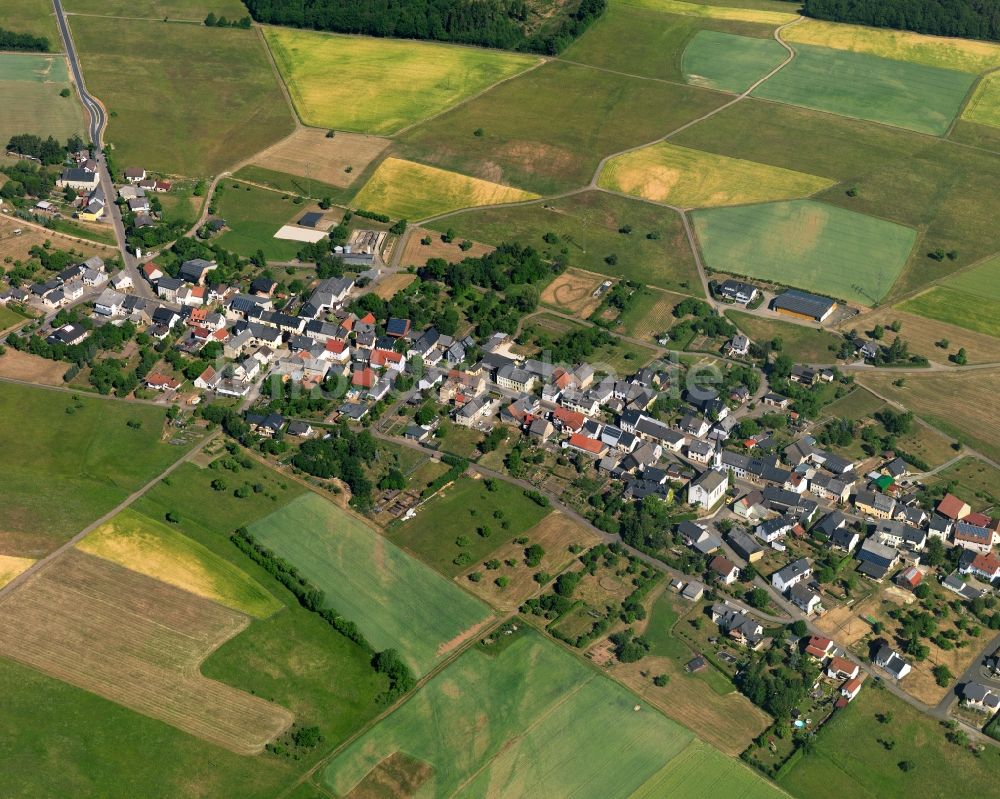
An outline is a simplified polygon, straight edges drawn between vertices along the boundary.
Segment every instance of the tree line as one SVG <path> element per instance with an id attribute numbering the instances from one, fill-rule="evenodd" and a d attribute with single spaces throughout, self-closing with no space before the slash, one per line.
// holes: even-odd
<path id="1" fill-rule="evenodd" d="M 926 34 L 1000 41 L 1000 0 L 804 0 L 804 14 L 818 19 L 880 27 L 909 30 Z"/>
<path id="2" fill-rule="evenodd" d="M 45 37 L 36 36 L 26 33 L 19 33 L 0 28 L 0 50 L 28 51 L 33 52 L 48 52 L 50 48 L 49 40 Z"/>

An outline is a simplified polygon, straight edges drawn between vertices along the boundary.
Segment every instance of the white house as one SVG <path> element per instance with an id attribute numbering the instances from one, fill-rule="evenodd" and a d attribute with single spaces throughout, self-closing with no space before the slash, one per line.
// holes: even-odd
<path id="1" fill-rule="evenodd" d="M 709 469 L 689 484 L 688 493 L 688 503 L 693 506 L 699 506 L 706 509 L 713 508 L 725 494 L 728 484 L 728 476 Z"/>

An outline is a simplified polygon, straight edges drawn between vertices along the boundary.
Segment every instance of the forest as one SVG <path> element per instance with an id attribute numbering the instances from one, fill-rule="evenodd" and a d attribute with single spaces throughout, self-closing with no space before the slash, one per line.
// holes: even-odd
<path id="1" fill-rule="evenodd" d="M 805 0 L 803 14 L 822 20 L 908 30 L 926 34 L 1000 41 L 1000 0 Z"/>

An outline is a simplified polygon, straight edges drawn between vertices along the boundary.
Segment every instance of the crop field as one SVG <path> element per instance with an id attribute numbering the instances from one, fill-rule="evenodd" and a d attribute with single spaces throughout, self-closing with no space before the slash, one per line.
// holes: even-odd
<path id="1" fill-rule="evenodd" d="M 600 177 L 600 186 L 642 198 L 685 208 L 714 207 L 807 197 L 832 185 L 833 180 L 679 146 L 664 142 L 617 156 L 608 162 Z"/>
<path id="2" fill-rule="evenodd" d="M 475 634 L 489 616 L 485 606 L 395 546 L 363 522 L 310 492 L 279 511 L 249 526 L 252 534 L 264 545 L 292 563 L 325 594 L 332 607 L 357 624 L 375 649 L 396 648 L 418 674 L 426 673 L 446 654 Z"/>
<path id="3" fill-rule="evenodd" d="M 255 30 L 223 29 L 158 22 L 74 16 L 70 24 L 89 90 L 102 99 L 110 114 L 107 137 L 115 146 L 115 161 L 124 165 L 140 165 L 149 170 L 198 177 L 216 174 L 286 136 L 293 128 L 292 113 L 282 93 L 260 37 Z"/>
<path id="4" fill-rule="evenodd" d="M 985 511 L 996 506 L 1000 497 L 1000 470 L 976 458 L 966 457 L 936 474 L 927 480 L 928 486 L 956 484 L 953 493 L 963 498 L 976 511 Z"/>
<path id="5" fill-rule="evenodd" d="M 448 577 L 453 577 L 465 571 L 467 566 L 485 559 L 496 549 L 511 539 L 524 534 L 550 512 L 524 495 L 523 489 L 501 480 L 494 481 L 492 492 L 483 480 L 463 476 L 445 488 L 420 507 L 415 517 L 389 530 L 390 538 Z"/>
<path id="6" fill-rule="evenodd" d="M 6 555 L 0 555 L 0 587 L 4 586 L 31 566 L 35 562 L 35 559 Z"/>
<path id="7" fill-rule="evenodd" d="M 817 737 L 814 752 L 805 756 L 780 780 L 779 785 L 795 795 L 826 799 L 845 796 L 870 797 L 902 796 L 911 792 L 914 775 L 896 767 L 901 760 L 916 760 L 920 771 L 926 774 L 948 774 L 948 780 L 920 779 L 921 793 L 929 799 L 947 799 L 957 791 L 968 795 L 987 796 L 995 793 L 995 770 L 990 758 L 974 757 L 962 747 L 946 742 L 942 724 L 901 701 L 887 691 L 867 684 L 857 698 L 822 728 Z M 885 737 L 885 726 L 876 721 L 880 714 L 892 714 L 892 738 L 896 744 L 890 752 L 877 739 Z"/>
<path id="8" fill-rule="evenodd" d="M 588 271 L 688 293 L 701 294 L 701 288 L 691 251 L 679 215 L 670 209 L 602 192 L 593 191 L 518 208 L 474 210 L 452 216 L 433 225 L 437 230 L 452 228 L 458 237 L 497 245 L 512 239 L 512 231 L 518 231 L 517 242 L 532 245 L 548 258 L 562 253 L 570 265 Z M 549 244 L 543 238 L 549 232 L 556 237 L 555 243 Z M 627 225 L 633 232 L 626 234 L 619 232 Z"/>
<path id="9" fill-rule="evenodd" d="M 56 137 L 62 144 L 72 134 L 84 134 L 85 124 L 82 109 L 68 74 L 67 62 L 64 56 L 21 53 L 0 53 L 0 94 L 4 99 L 4 111 L 0 118 L 0 144 L 6 145 L 12 135 L 27 133 Z M 70 97 L 60 97 L 60 90 L 71 89 Z"/>
<path id="10" fill-rule="evenodd" d="M 624 4 L 657 10 L 669 13 L 712 19 L 719 19 L 759 23 L 775 26 L 785 24 L 796 19 L 796 14 L 773 9 L 788 7 L 780 4 L 774 4 L 772 10 L 747 7 L 738 2 L 729 4 L 701 3 L 687 2 L 683 0 L 618 0 Z"/>
<path id="11" fill-rule="evenodd" d="M 713 31 L 704 30 L 697 33 L 684 49 L 681 63 L 685 80 L 691 84 L 736 93 L 741 93 L 788 58 L 788 52 L 773 38 L 764 39 Z"/>
<path id="12" fill-rule="evenodd" d="M 286 709 L 200 676 L 198 666 L 208 653 L 246 627 L 249 618 L 207 600 L 90 555 L 70 551 L 0 601 L 0 653 L 77 686 L 241 754 L 259 753 L 265 744 L 291 724 L 292 716 Z"/>
<path id="13" fill-rule="evenodd" d="M 520 202 L 535 199 L 537 195 L 519 189 L 413 162 L 394 158 L 387 158 L 380 165 L 352 202 L 356 207 L 383 213 L 398 219 L 422 219 L 473 206 Z"/>
<path id="14" fill-rule="evenodd" d="M 635 712 L 636 697 L 534 632 L 520 630 L 515 641 L 493 643 L 499 652 L 478 648 L 468 651 L 414 695 L 407 703 L 343 750 L 317 775 L 324 785 L 339 796 L 365 796 L 391 768 L 402 772 L 396 779 L 406 778 L 409 796 L 523 796 L 628 797 L 689 744 L 693 735 L 646 706 Z M 594 735 L 597 729 L 615 730 L 614 736 Z"/>
<path id="15" fill-rule="evenodd" d="M 977 298 L 978 302 L 986 298 L 1000 301 L 1000 255 L 982 263 L 971 269 L 952 276 L 944 281 L 944 285 L 950 288 L 966 292 Z"/>
<path id="16" fill-rule="evenodd" d="M 643 287 L 628 309 L 619 316 L 617 330 L 631 337 L 650 341 L 668 330 L 677 321 L 672 314 L 674 307 L 680 302 L 685 299 L 685 295 L 660 290 L 648 287 Z"/>
<path id="17" fill-rule="evenodd" d="M 1000 65 L 1000 45 L 985 41 L 919 34 L 909 31 L 835 23 L 809 18 L 783 31 L 782 38 L 792 44 L 804 44 L 868 54 L 890 59 L 976 74 Z"/>
<path id="18" fill-rule="evenodd" d="M 282 604 L 268 593 L 255 581 L 246 574 L 193 540 L 163 523 L 145 516 L 131 509 L 126 509 L 83 539 L 76 547 L 82 551 L 256 617 L 266 617 L 280 609 Z"/>
<path id="19" fill-rule="evenodd" d="M 561 62 L 549 62 L 401 135 L 401 154 L 413 160 L 546 194 L 581 187 L 589 182 L 602 156 L 653 140 L 721 105 L 727 96 L 708 90 L 630 77 Z"/>
<path id="20" fill-rule="evenodd" d="M 437 43 L 336 35 L 300 30 L 267 27 L 265 36 L 303 122 L 311 126 L 385 135 L 393 133 L 443 111 L 469 97 L 538 63 L 537 57 L 476 48 L 460 47 Z M 383 90 L 386 84 L 395 87 L 389 94 Z"/>
<path id="21" fill-rule="evenodd" d="M 990 336 L 1000 336 L 1000 331 L 997 324 L 997 314 L 1000 310 L 1000 300 L 984 299 L 973 294 L 938 285 L 902 302 L 899 307 L 906 311 Z"/>
<path id="22" fill-rule="evenodd" d="M 4 479 L 0 485 L 0 499 L 4 508 L 4 520 L 0 538 L 0 553 L 35 557 L 43 555 L 115 506 L 127 496 L 184 454 L 186 447 L 161 442 L 165 410 L 156 407 L 73 395 L 37 388 L 0 383 L 0 436 Z M 126 425 L 131 419 L 140 423 L 139 430 Z"/>
<path id="23" fill-rule="evenodd" d="M 158 20 L 168 19 L 202 22 L 209 12 L 213 12 L 219 17 L 224 16 L 231 21 L 237 20 L 247 15 L 247 8 L 238 0 L 144 0 L 140 3 L 130 0 L 66 0 L 64 6 L 67 12 L 82 14 L 99 14 L 120 17 L 146 17 Z"/>
<path id="24" fill-rule="evenodd" d="M 704 258 L 708 266 L 717 271 L 739 273 L 871 306 L 887 294 L 905 264 L 916 238 L 916 230 L 822 203 L 805 200 L 695 211 L 692 216 Z"/>
<path id="25" fill-rule="evenodd" d="M 818 326 L 802 325 L 775 319 L 764 318 L 738 311 L 728 310 L 724 313 L 755 343 L 767 342 L 779 338 L 782 342 L 782 350 L 797 362 L 810 363 L 829 363 L 834 360 L 839 349 L 841 338 L 833 333 Z"/>
<path id="26" fill-rule="evenodd" d="M 944 135 L 957 115 L 974 78 L 968 73 L 883 58 L 872 55 L 801 44 L 795 47 L 797 54 L 792 62 L 753 92 L 754 96 L 935 135 Z"/>
<path id="27" fill-rule="evenodd" d="M 244 256 L 252 256 L 259 248 L 270 260 L 292 260 L 303 245 L 298 242 L 273 238 L 274 234 L 285 224 L 293 222 L 308 210 L 317 210 L 305 204 L 295 204 L 290 195 L 227 179 L 219 184 L 216 194 L 218 215 L 226 221 L 227 229 L 217 240 L 220 246 Z"/>
<path id="28" fill-rule="evenodd" d="M 995 72 L 983 77 L 976 89 L 972 97 L 963 109 L 962 118 L 973 122 L 1000 128 L 1000 73 Z"/>
<path id="29" fill-rule="evenodd" d="M 534 578 L 537 573 L 557 575 L 577 557 L 568 548 L 574 544 L 588 549 L 599 543 L 598 537 L 579 523 L 556 511 L 522 534 L 528 540 L 528 544 L 506 543 L 489 555 L 501 563 L 498 569 L 485 569 L 483 562 L 477 562 L 464 574 L 455 579 L 494 607 L 504 611 L 514 611 L 527 599 L 542 588 Z M 538 544 L 546 551 L 539 564 L 533 568 L 526 565 L 524 552 L 526 547 Z M 478 582 L 470 581 L 467 575 L 480 572 L 483 578 Z M 505 577 L 510 582 L 504 587 L 498 586 L 495 580 Z M 515 565 L 509 566 L 507 561 L 513 561 Z"/>
<path id="30" fill-rule="evenodd" d="M 604 276 L 575 269 L 568 269 L 559 275 L 547 285 L 540 295 L 540 302 L 580 318 L 588 318 L 597 308 L 602 300 L 595 294 L 606 278 Z"/>
<path id="31" fill-rule="evenodd" d="M 936 294 L 936 289 L 893 307 L 884 306 L 850 320 L 843 325 L 844 329 L 870 330 L 879 323 L 886 328 L 884 342 L 889 343 L 896 337 L 887 326 L 898 320 L 902 325 L 899 335 L 908 344 L 910 352 L 922 355 L 935 362 L 948 364 L 947 355 L 954 354 L 960 348 L 965 348 L 969 364 L 993 362 L 997 360 L 997 341 L 996 336 L 973 331 L 966 326 L 957 326 L 949 321 L 943 321 L 907 312 L 912 301 L 918 308 L 924 298 Z M 942 341 L 948 341 L 948 347 L 937 346 Z M 972 317 L 978 324 L 980 317 L 976 314 Z M 950 289 L 940 289 L 943 293 L 951 293 Z M 986 306 L 993 304 L 984 300 Z M 959 312 L 965 316 L 964 309 Z"/>
<path id="32" fill-rule="evenodd" d="M 341 132 L 330 138 L 325 130 L 310 128 L 300 128 L 289 136 L 261 153 L 254 158 L 253 164 L 272 171 L 293 175 L 306 179 L 302 183 L 315 182 L 341 188 L 348 188 L 389 145 L 391 141 L 381 137 Z"/>
<path id="33" fill-rule="evenodd" d="M 1000 369 L 985 369 L 968 372 L 950 373 L 908 374 L 902 387 L 894 385 L 895 374 L 859 374 L 859 382 L 880 394 L 900 403 L 937 428 L 994 459 L 1000 459 L 1000 430 L 994 422 L 1000 415 Z"/>

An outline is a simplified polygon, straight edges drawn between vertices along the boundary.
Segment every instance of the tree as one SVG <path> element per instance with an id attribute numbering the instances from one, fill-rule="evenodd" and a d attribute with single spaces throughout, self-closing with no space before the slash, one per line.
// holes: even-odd
<path id="1" fill-rule="evenodd" d="M 964 347 L 959 349 L 957 353 L 953 355 L 951 359 L 955 364 L 960 365 L 967 365 L 967 354 Z"/>
<path id="2" fill-rule="evenodd" d="M 746 600 L 748 604 L 755 608 L 760 609 L 766 608 L 769 602 L 768 592 L 764 589 L 760 587 L 756 587 L 747 592 L 746 596 Z"/>
<path id="3" fill-rule="evenodd" d="M 209 12 L 204 20 L 204 25 L 208 27 L 214 27 L 218 25 L 218 20 L 214 12 Z"/>
<path id="4" fill-rule="evenodd" d="M 400 219 L 392 225 L 389 229 L 389 233 L 396 235 L 400 235 L 404 233 L 408 224 L 406 219 Z"/>
<path id="5" fill-rule="evenodd" d="M 913 761 L 906 760 L 902 760 L 897 764 L 899 769 L 904 772 L 908 772 L 913 770 L 916 767 Z"/>
<path id="6" fill-rule="evenodd" d="M 884 327 L 880 324 L 876 324 L 874 328 L 871 332 L 872 338 L 876 340 L 882 340 L 884 336 Z"/>
<path id="7" fill-rule="evenodd" d="M 533 568 L 539 565 L 543 556 L 545 555 L 545 549 L 538 544 L 533 544 L 525 549 L 525 561 L 526 565 Z"/>
<path id="8" fill-rule="evenodd" d="M 932 669 L 935 680 L 938 686 L 942 687 L 946 687 L 950 684 L 954 677 L 949 668 L 943 664 L 939 664 Z"/>
<path id="9" fill-rule="evenodd" d="M 808 631 L 808 626 L 804 620 L 798 619 L 791 626 L 792 633 L 800 638 L 806 635 Z"/>

